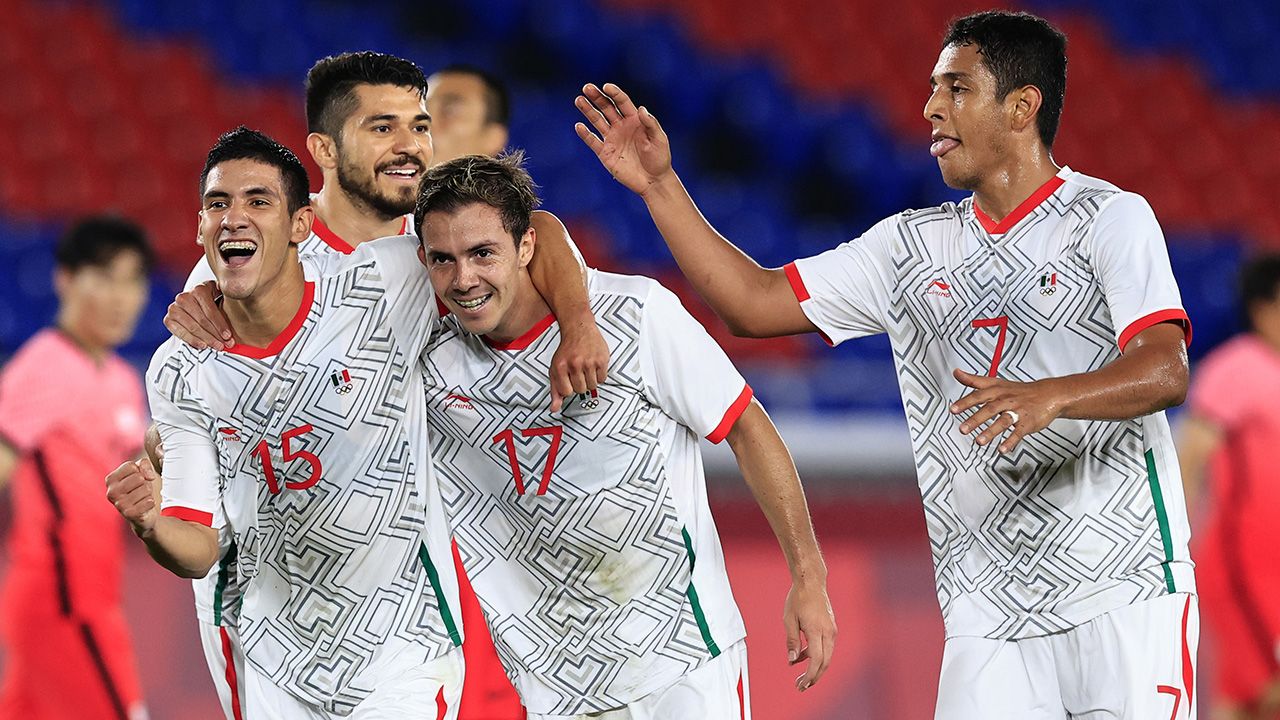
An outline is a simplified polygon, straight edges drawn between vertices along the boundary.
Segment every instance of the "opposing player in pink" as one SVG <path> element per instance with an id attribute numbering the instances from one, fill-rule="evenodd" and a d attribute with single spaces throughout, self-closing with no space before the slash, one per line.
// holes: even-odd
<path id="1" fill-rule="evenodd" d="M 147 297 L 151 251 L 140 228 L 119 219 L 89 219 L 72 226 L 57 246 L 54 284 L 60 303 L 55 325 L 39 332 L 20 348 L 0 374 L 0 484 L 12 478 L 12 528 L 5 542 L 10 567 L 0 586 L 0 622 L 6 666 L 0 692 L 0 717 L 57 720 L 64 718 L 142 718 L 145 714 L 132 648 L 121 605 L 121 574 L 124 550 L 122 521 L 102 498 L 101 478 L 121 461 L 140 454 L 145 414 L 144 392 L 137 372 L 114 352 L 131 337 Z"/>
<path id="2" fill-rule="evenodd" d="M 1268 255 L 1248 263 L 1241 275 L 1241 301 L 1250 329 L 1219 347 L 1199 364 L 1190 393 L 1189 410 L 1180 427 L 1179 455 L 1195 532 L 1194 553 L 1205 621 L 1217 648 L 1215 671 L 1211 673 L 1214 702 L 1213 720 L 1269 720 L 1280 715 L 1280 569 L 1276 549 L 1280 544 L 1280 385 L 1280 256 Z"/>

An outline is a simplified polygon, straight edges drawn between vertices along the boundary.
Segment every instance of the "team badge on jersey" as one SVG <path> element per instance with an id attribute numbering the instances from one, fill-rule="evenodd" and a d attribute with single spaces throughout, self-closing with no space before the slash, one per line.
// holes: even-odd
<path id="1" fill-rule="evenodd" d="M 337 394 L 341 395 L 345 395 L 352 391 L 354 385 L 349 371 L 345 368 L 341 368 L 333 373 L 330 377 L 331 382 Z"/>
<path id="2" fill-rule="evenodd" d="M 1058 276 L 1056 272 L 1041 275 L 1039 282 L 1039 291 L 1041 295 L 1052 295 L 1056 293 Z"/>
<path id="3" fill-rule="evenodd" d="M 1031 278 L 1030 287 L 1025 291 L 1024 302 L 1040 316 L 1040 320 L 1048 322 L 1050 327 L 1055 327 L 1062 313 L 1059 309 L 1066 308 L 1070 303 L 1063 302 L 1064 297 L 1069 294 L 1072 286 L 1070 278 L 1050 267 L 1039 269 Z"/>

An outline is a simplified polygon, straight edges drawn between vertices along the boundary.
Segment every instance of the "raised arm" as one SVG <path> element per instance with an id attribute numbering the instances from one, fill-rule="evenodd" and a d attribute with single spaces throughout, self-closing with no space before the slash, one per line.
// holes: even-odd
<path id="1" fill-rule="evenodd" d="M 783 269 L 765 269 L 719 233 L 705 219 L 673 169 L 669 140 L 656 119 L 645 107 L 638 108 L 620 87 L 609 83 L 600 88 L 589 83 L 574 103 L 596 131 L 579 122 L 574 129 L 616 180 L 640 195 L 681 269 L 697 291 L 737 336 L 768 337 L 818 331 L 804 314 Z"/>
<path id="2" fill-rule="evenodd" d="M 180 577 L 193 578 L 204 577 L 217 560 L 219 551 L 217 530 L 198 523 L 160 515 L 156 499 L 156 486 L 160 480 L 149 460 L 143 459 L 122 464 L 106 478 L 107 498 L 129 523 L 133 531 L 144 543 L 149 553 L 156 562 Z"/>
<path id="3" fill-rule="evenodd" d="M 726 439 L 734 453 L 745 481 L 765 515 L 780 545 L 792 576 L 792 585 L 783 611 L 787 636 L 788 660 L 792 665 L 808 659 L 806 671 L 796 680 L 797 689 L 803 691 L 815 684 L 829 666 L 836 635 L 836 625 L 826 589 L 827 571 L 815 536 L 804 493 L 790 454 L 772 421 L 759 403 L 753 399 L 732 427 Z"/>
<path id="4" fill-rule="evenodd" d="M 535 211 L 530 218 L 537 240 L 529 269 L 532 282 L 553 312 L 560 327 L 561 341 L 551 362 L 552 410 L 558 413 L 566 396 L 590 392 L 606 379 L 610 351 L 596 324 L 590 305 L 586 282 L 586 265 L 563 224 L 553 214 L 543 211 Z"/>

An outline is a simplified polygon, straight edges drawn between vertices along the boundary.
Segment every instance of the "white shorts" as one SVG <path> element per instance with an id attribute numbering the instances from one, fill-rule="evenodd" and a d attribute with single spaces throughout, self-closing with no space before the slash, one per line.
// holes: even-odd
<path id="1" fill-rule="evenodd" d="M 945 643 L 935 720 L 1194 720 L 1196 716 L 1194 698 L 1196 657 L 1199 633 L 1198 605 L 1195 596 L 1179 593 L 1146 601 L 1104 614 L 1067 632 L 1020 640 L 999 640 L 970 637 L 950 637 Z"/>
<path id="2" fill-rule="evenodd" d="M 528 713 L 528 720 L 751 720 L 749 683 L 745 639 L 739 641 L 677 682 L 661 690 L 649 694 L 620 708 L 598 713 L 574 715 L 543 715 Z"/>
<path id="3" fill-rule="evenodd" d="M 441 657 L 379 681 L 375 690 L 348 715 L 338 716 L 303 701 L 272 683 L 270 679 L 257 671 L 252 664 L 247 664 L 244 679 L 244 709 L 249 720 L 399 720 L 414 718 L 425 720 L 457 720 L 464 673 L 463 651 L 456 648 Z"/>
<path id="4" fill-rule="evenodd" d="M 233 627 L 225 627 L 199 621 L 199 633 L 204 654 L 224 714 L 227 720 L 244 720 L 244 715 L 241 703 L 241 693 L 240 681 L 244 672 L 244 658 L 237 629 Z"/>

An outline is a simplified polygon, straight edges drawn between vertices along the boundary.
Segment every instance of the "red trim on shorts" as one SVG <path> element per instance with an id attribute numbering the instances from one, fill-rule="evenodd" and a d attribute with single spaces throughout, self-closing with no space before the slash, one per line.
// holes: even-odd
<path id="1" fill-rule="evenodd" d="M 1118 341 L 1119 349 L 1123 352 L 1128 343 L 1139 333 L 1157 324 L 1165 322 L 1177 322 L 1183 326 L 1186 345 L 1190 346 L 1192 339 L 1192 327 L 1188 316 L 1184 309 L 1167 309 L 1148 314 L 1131 322 L 1121 334 Z"/>
<path id="2" fill-rule="evenodd" d="M 1187 595 L 1182 620 L 1182 643 L 1183 677 L 1184 686 L 1189 705 L 1192 703 L 1194 686 L 1194 665 L 1187 632 L 1191 595 Z"/>
<path id="3" fill-rule="evenodd" d="M 224 627 L 219 627 L 223 656 L 226 663 L 225 678 L 230 690 L 232 713 L 235 720 L 242 720 L 237 678 L 234 659 L 229 635 Z"/>
<path id="4" fill-rule="evenodd" d="M 444 720 L 448 709 L 444 694 L 444 688 L 442 685 L 436 697 L 436 701 L 437 713 L 436 720 Z"/>
<path id="5" fill-rule="evenodd" d="M 979 207 L 975 198 L 973 204 L 975 216 L 984 229 L 990 234 L 994 235 L 1003 233 L 1010 229 L 1034 210 L 1040 204 L 1055 192 L 1065 181 L 1061 176 L 1055 175 L 999 222 L 994 221 Z"/>
<path id="6" fill-rule="evenodd" d="M 742 672 L 740 671 L 739 680 L 737 686 L 737 691 L 740 707 L 740 714 L 741 720 L 746 720 L 744 685 Z"/>
<path id="7" fill-rule="evenodd" d="M 737 398 L 726 411 L 721 421 L 711 433 L 705 438 L 714 444 L 718 444 L 726 438 L 733 426 L 749 405 L 753 397 L 753 390 L 747 383 Z"/>
<path id="8" fill-rule="evenodd" d="M 312 232 L 318 237 L 327 245 L 341 254 L 348 255 L 354 252 L 354 246 L 344 240 L 326 226 L 320 218 L 316 216 L 313 221 L 312 228 Z"/>
<path id="9" fill-rule="evenodd" d="M 484 335 L 484 340 L 491 348 L 502 351 L 511 350 L 517 351 L 526 349 L 531 344 L 556 321 L 554 314 L 549 314 L 519 337 L 507 343 L 496 342 Z"/>
<path id="10" fill-rule="evenodd" d="M 290 341 L 297 335 L 309 314 L 314 301 L 315 289 L 315 282 L 306 282 L 301 303 L 298 310 L 286 328 L 264 348 L 239 343 L 227 349 L 226 352 L 256 359 L 262 359 L 279 354 Z"/>
<path id="11" fill-rule="evenodd" d="M 179 506 L 171 506 L 161 510 L 161 516 L 172 517 L 182 520 L 201 524 L 208 527 L 212 527 L 212 521 L 213 517 L 212 513 Z"/>

